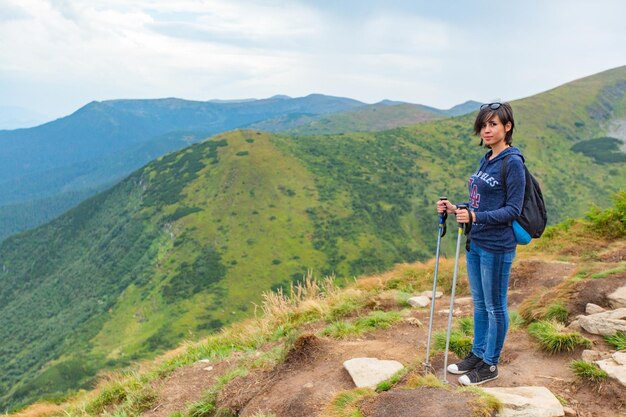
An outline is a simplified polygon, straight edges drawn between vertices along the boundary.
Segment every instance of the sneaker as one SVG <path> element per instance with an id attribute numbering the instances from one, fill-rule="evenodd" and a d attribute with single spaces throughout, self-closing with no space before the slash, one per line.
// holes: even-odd
<path id="1" fill-rule="evenodd" d="M 473 385 L 479 385 L 492 380 L 496 379 L 498 376 L 498 370 L 496 365 L 490 365 L 482 361 L 476 366 L 477 367 L 466 375 L 461 376 L 459 379 L 459 383 L 466 386 Z"/>
<path id="2" fill-rule="evenodd" d="M 474 369 L 482 360 L 481 358 L 477 356 L 471 352 L 461 361 L 456 364 L 448 365 L 447 371 L 453 374 L 458 374 L 456 375 L 464 374 Z"/>

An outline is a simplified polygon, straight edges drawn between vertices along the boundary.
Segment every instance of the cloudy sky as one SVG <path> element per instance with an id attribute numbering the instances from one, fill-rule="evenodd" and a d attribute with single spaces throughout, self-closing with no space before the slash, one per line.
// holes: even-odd
<path id="1" fill-rule="evenodd" d="M 619 0 L 433 1 L 314 0 L 284 1 L 205 0 L 0 0 L 0 112 L 31 112 L 48 120 L 69 114 L 90 101 L 123 98 L 177 97 L 196 100 L 252 98 L 265 98 L 279 93 L 296 97 L 316 93 L 349 97 L 370 103 L 387 98 L 447 108 L 467 100 L 489 101 L 497 98 L 507 100 L 526 97 L 591 74 L 626 64 L 626 2 Z"/>

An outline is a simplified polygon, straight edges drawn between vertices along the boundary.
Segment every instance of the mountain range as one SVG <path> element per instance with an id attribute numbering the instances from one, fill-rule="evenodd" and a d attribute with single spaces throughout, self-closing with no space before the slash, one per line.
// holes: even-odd
<path id="1" fill-rule="evenodd" d="M 314 94 L 296 99 L 278 95 L 264 100 L 212 101 L 202 102 L 177 99 L 139 100 L 115 100 L 90 103 L 69 116 L 32 128 L 0 132 L 0 240 L 12 234 L 47 222 L 86 198 L 106 189 L 133 171 L 165 153 L 183 148 L 214 134 L 236 128 L 258 125 L 264 130 L 283 131 L 294 125 L 294 120 L 299 120 L 297 125 L 311 133 L 321 133 L 309 124 L 322 124 L 324 133 L 357 130 L 378 130 L 426 120 L 476 109 L 476 102 L 469 102 L 446 111 L 424 106 L 403 104 L 411 109 L 408 113 L 375 111 L 392 103 L 384 102 L 378 105 L 370 105 L 351 99 Z M 348 112 L 357 109 L 374 109 L 364 116 Z M 331 114 L 344 122 L 323 119 Z M 359 125 L 344 121 L 347 119 L 359 120 Z"/>
<path id="2" fill-rule="evenodd" d="M 122 366 L 172 347 L 185 338 L 198 338 L 253 313 L 263 291 L 285 289 L 312 270 L 317 276 L 334 275 L 340 280 L 384 271 L 394 264 L 431 258 L 436 241 L 434 202 L 443 193 L 453 201 L 464 201 L 466 180 L 485 151 L 471 134 L 474 113 L 374 132 L 292 135 L 243 129 L 225 132 L 152 161 L 107 190 L 92 197 L 45 225 L 6 239 L 0 246 L 0 356 L 0 407 L 15 407 L 41 397 L 60 397 L 78 388 L 91 386 L 100 370 Z M 517 127 L 513 143 L 523 151 L 528 167 L 543 185 L 551 223 L 584 213 L 593 203 L 608 207 L 611 195 L 626 187 L 626 165 L 620 160 L 626 135 L 626 66 L 576 81 L 535 96 L 513 102 Z M 5 180 L 17 169 L 35 176 L 61 167 L 64 153 L 50 141 L 50 161 L 40 156 L 41 167 L 25 167 L 14 161 L 2 170 Z M 167 99 L 161 103 L 161 114 L 146 115 L 141 102 L 115 102 L 137 118 L 143 118 L 148 138 L 158 133 L 151 125 L 181 103 Z M 107 116 L 91 128 L 104 134 L 117 124 Z M 23 136 L 25 143 L 44 146 L 44 135 Z M 201 128 L 202 112 L 198 112 L 186 126 L 191 130 Z M 120 150 L 123 146 L 111 134 L 109 143 L 97 147 Z M 360 113 L 354 102 L 339 98 L 337 106 L 354 106 L 350 111 Z M 127 141 L 142 135 L 139 125 L 134 133 L 124 132 Z M 452 253 L 452 239 L 445 238 L 444 255 Z M 385 110 L 407 111 L 405 105 L 389 105 Z M 93 103 L 94 108 L 112 112 L 104 103 Z M 86 163 L 96 154 L 83 155 Z M 85 109 L 86 120 L 95 114 Z"/>

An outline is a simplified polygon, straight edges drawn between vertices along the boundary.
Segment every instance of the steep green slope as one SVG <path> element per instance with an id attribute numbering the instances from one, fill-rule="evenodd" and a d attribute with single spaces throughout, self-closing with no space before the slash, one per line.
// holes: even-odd
<path id="1" fill-rule="evenodd" d="M 66 390 L 90 384 L 98 368 L 122 365 L 140 358 L 149 357 L 187 337 L 196 338 L 251 313 L 263 290 L 287 286 L 311 268 L 318 274 L 333 274 L 346 278 L 386 270 L 394 263 L 431 257 L 436 239 L 434 200 L 443 193 L 456 201 L 465 199 L 465 182 L 484 152 L 471 135 L 472 114 L 382 132 L 292 137 L 249 131 L 232 131 L 156 160 L 110 190 L 91 199 L 44 227 L 10 238 L 0 246 L 0 355 L 0 407 L 14 406 L 45 395 L 62 395 Z M 543 184 L 551 222 L 581 214 L 593 203 L 608 207 L 611 195 L 626 186 L 625 163 L 602 163 L 571 148 L 584 140 L 607 137 L 625 117 L 626 68 L 619 68 L 513 103 L 518 128 L 513 141 L 524 150 L 530 168 Z M 453 238 L 445 238 L 443 254 L 452 255 Z"/>
<path id="2" fill-rule="evenodd" d="M 32 128 L 9 131 L 0 130 L 0 210 L 7 221 L 0 223 L 0 241 L 8 235 L 43 224 L 77 203 L 116 182 L 150 161 L 168 152 L 180 149 L 214 134 L 240 127 L 280 115 L 301 114 L 322 115 L 363 106 L 361 102 L 345 98 L 312 94 L 306 97 L 294 98 L 278 96 L 262 100 L 249 100 L 229 102 L 201 102 L 176 99 L 134 100 L 114 100 L 90 103 L 69 116 Z M 40 204 L 45 199 L 55 201 L 55 210 Z M 23 215 L 19 210 L 19 205 L 25 205 L 28 215 Z"/>

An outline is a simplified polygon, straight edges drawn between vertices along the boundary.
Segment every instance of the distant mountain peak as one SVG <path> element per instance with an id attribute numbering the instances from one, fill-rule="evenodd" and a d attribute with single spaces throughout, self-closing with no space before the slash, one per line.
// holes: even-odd
<path id="1" fill-rule="evenodd" d="M 271 96 L 269 99 L 275 100 L 282 99 L 280 100 L 289 99 L 293 98 L 287 95 L 278 94 L 278 95 Z"/>

